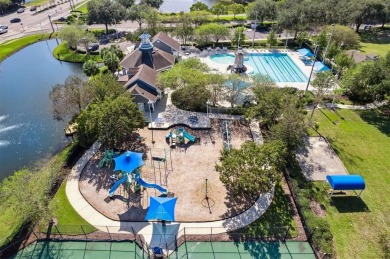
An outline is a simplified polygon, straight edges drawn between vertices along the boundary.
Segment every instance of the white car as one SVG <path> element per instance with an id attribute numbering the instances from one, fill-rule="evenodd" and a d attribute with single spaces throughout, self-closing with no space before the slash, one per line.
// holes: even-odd
<path id="1" fill-rule="evenodd" d="M 8 32 L 8 30 L 9 29 L 5 28 L 0 27 L 0 34 L 3 34 Z"/>

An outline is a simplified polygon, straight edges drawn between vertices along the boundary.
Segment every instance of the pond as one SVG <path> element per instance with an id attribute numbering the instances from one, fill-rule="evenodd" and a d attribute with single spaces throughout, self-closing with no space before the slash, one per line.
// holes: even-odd
<path id="1" fill-rule="evenodd" d="M 164 13 L 170 13 L 175 12 L 173 13 L 178 13 L 182 11 L 184 12 L 188 12 L 190 11 L 190 7 L 197 2 L 202 2 L 209 6 L 209 8 L 216 4 L 217 0 L 203 0 L 199 1 L 195 0 L 164 0 L 164 1 L 161 7 L 160 6 L 160 11 Z"/>
<path id="2" fill-rule="evenodd" d="M 53 85 L 64 82 L 69 75 L 82 74 L 82 69 L 80 64 L 73 64 L 64 62 L 60 62 L 52 56 L 52 52 L 58 43 L 57 40 L 49 40 L 36 43 L 21 50 L 0 63 L 0 180 L 10 175 L 16 170 L 29 165 L 49 155 L 52 155 L 65 146 L 68 141 L 64 135 L 65 122 L 54 121 L 50 109 L 49 92 Z"/>

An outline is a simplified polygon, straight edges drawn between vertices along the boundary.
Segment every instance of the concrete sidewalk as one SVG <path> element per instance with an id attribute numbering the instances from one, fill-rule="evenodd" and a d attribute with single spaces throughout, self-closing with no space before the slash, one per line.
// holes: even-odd
<path id="1" fill-rule="evenodd" d="M 150 222 L 122 222 L 109 219 L 93 208 L 84 198 L 80 192 L 78 184 L 80 175 L 86 164 L 98 150 L 101 145 L 96 142 L 79 160 L 72 169 L 66 184 L 66 194 L 69 201 L 77 212 L 88 222 L 93 225 L 98 229 L 105 232 L 126 234 L 135 232 L 144 236 L 146 242 L 151 246 L 155 243 L 155 229 L 158 224 Z M 173 223 L 168 226 L 175 226 L 174 231 L 177 234 L 183 233 L 184 227 L 186 234 L 194 235 L 211 234 L 225 233 L 231 231 L 241 228 L 253 222 L 261 216 L 268 208 L 273 198 L 273 191 L 269 193 L 261 194 L 256 202 L 246 211 L 234 217 L 222 220 L 208 222 L 192 223 Z M 173 232 L 167 235 L 168 239 L 177 238 Z M 161 234 L 158 234 L 160 237 L 159 243 L 169 243 L 168 240 L 161 241 Z"/>

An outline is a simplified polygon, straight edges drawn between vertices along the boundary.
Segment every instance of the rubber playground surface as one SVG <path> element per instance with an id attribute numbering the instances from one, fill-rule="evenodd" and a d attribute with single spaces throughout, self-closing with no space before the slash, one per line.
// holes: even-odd
<path id="1" fill-rule="evenodd" d="M 307 242 L 273 242 L 248 241 L 244 242 L 188 242 L 184 243 L 173 253 L 168 258 L 200 258 L 204 259 L 213 258 L 222 258 L 227 259 L 232 258 L 253 258 L 310 259 L 315 258 L 314 254 L 310 246 Z M 133 242 L 128 241 L 120 242 L 95 242 L 73 241 L 41 241 L 35 243 L 20 251 L 14 258 L 70 258 L 74 259 L 83 258 L 92 258 L 96 259 L 103 258 L 143 258 L 143 254 L 140 248 Z"/>

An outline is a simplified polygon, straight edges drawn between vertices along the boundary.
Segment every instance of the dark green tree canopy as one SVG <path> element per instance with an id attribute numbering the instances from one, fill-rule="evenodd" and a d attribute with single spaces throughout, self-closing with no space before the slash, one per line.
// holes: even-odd
<path id="1" fill-rule="evenodd" d="M 139 109 L 137 104 L 133 102 L 132 97 L 127 92 L 114 99 L 110 98 L 105 98 L 103 102 L 89 105 L 88 109 L 84 110 L 77 119 L 78 129 L 78 137 L 81 143 L 87 143 L 95 140 L 96 139 L 100 141 L 104 147 L 112 149 L 113 148 L 119 148 L 130 139 L 133 132 L 145 125 L 145 120 L 143 114 Z"/>
<path id="2" fill-rule="evenodd" d="M 260 146 L 252 142 L 246 143 L 243 144 L 240 149 L 233 149 L 229 151 L 221 151 L 220 163 L 216 166 L 216 170 L 220 175 L 221 182 L 236 195 L 244 194 L 252 196 L 271 191 L 272 187 L 280 178 L 280 173 L 278 170 L 284 163 L 284 159 L 286 150 L 283 144 L 278 141 L 273 141 Z"/>
<path id="3" fill-rule="evenodd" d="M 108 33 L 108 25 L 111 25 L 115 23 L 119 23 L 125 16 L 125 9 L 122 5 L 117 2 L 115 2 L 108 0 L 93 0 L 87 3 L 88 13 L 88 19 L 89 23 L 100 23 L 105 25 L 106 29 L 106 33 Z"/>
<path id="4" fill-rule="evenodd" d="M 197 2 L 190 7 L 190 11 L 208 11 L 209 9 L 207 5 L 205 3 L 201 2 Z"/>
<path id="5" fill-rule="evenodd" d="M 276 16 L 276 4 L 274 1 L 270 0 L 256 0 L 256 1 L 248 5 L 247 16 L 250 19 L 255 20 L 256 18 L 261 21 L 262 24 L 266 18 L 271 20 L 275 18 Z"/>
<path id="6" fill-rule="evenodd" d="M 143 5 L 147 5 L 153 8 L 159 9 L 162 4 L 163 4 L 163 0 L 141 0 L 140 4 Z"/>

